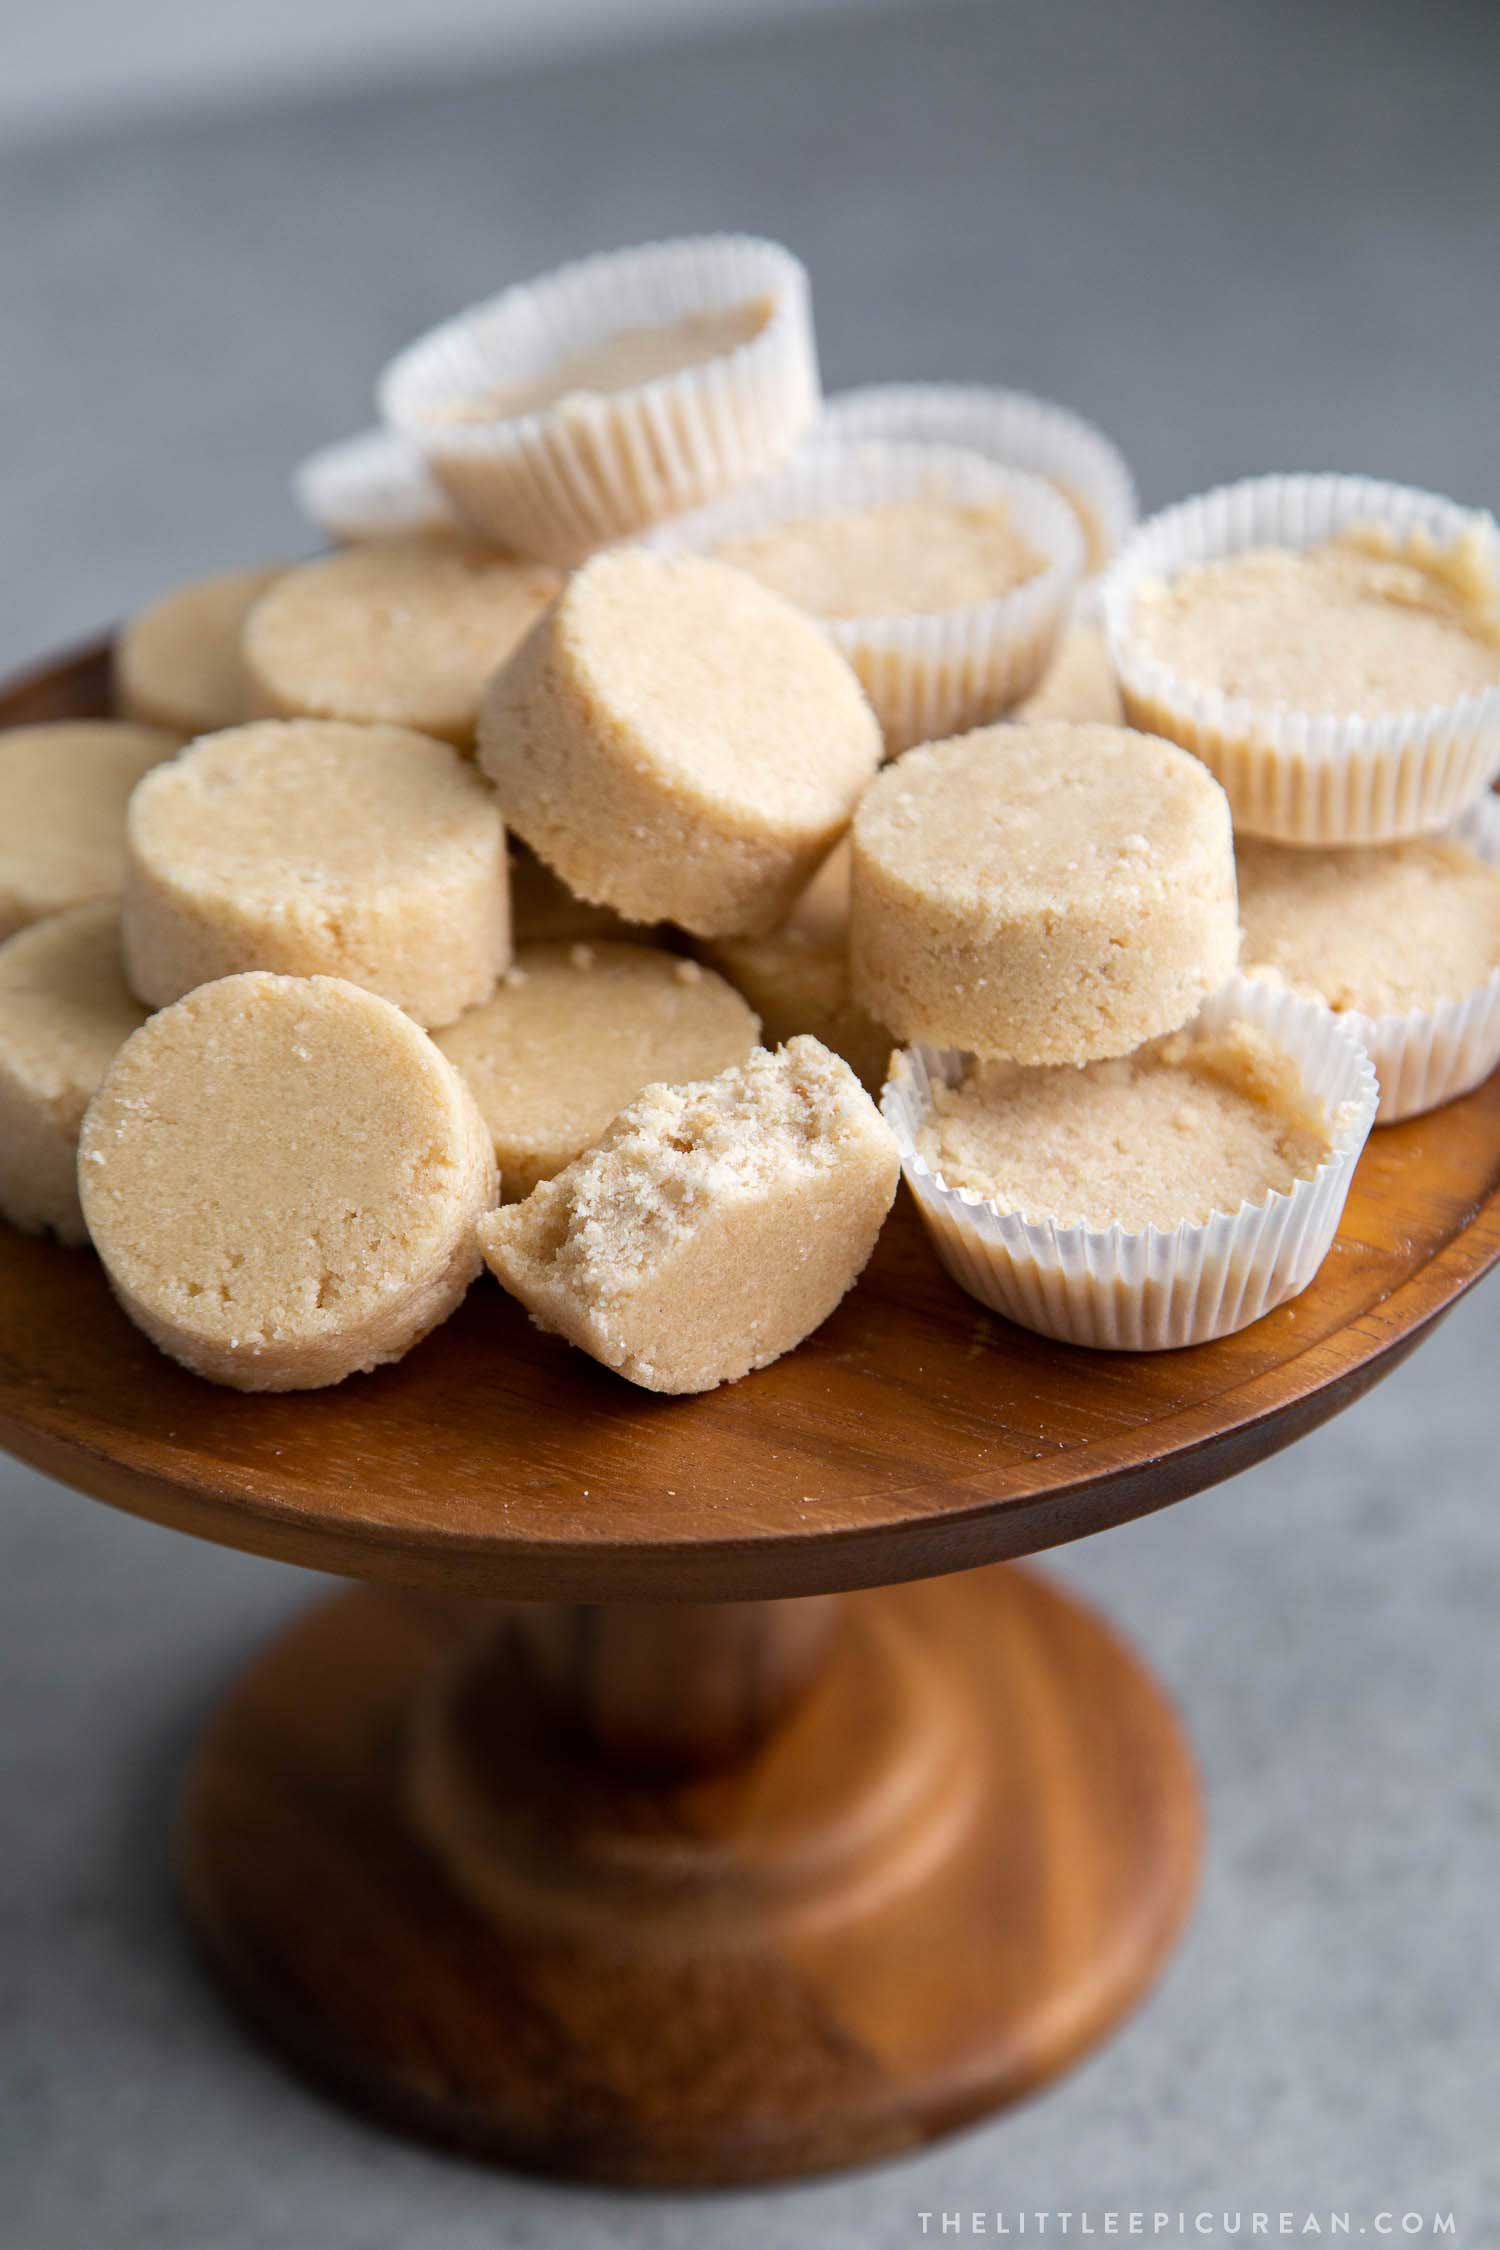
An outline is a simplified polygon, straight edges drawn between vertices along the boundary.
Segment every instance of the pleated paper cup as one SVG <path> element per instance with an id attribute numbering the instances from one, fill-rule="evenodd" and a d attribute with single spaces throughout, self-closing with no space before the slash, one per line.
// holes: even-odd
<path id="1" fill-rule="evenodd" d="M 1133 532 L 1139 515 L 1134 479 L 1124 456 L 1104 432 L 1069 409 L 1022 392 L 996 387 L 939 383 L 870 385 L 837 394 L 827 400 L 815 435 L 840 439 L 935 443 L 974 451 L 1000 464 L 1046 479 L 1071 503 L 1084 529 L 1085 573 L 1079 592 L 1080 614 L 1094 615 L 1101 573 Z"/>
<path id="2" fill-rule="evenodd" d="M 380 411 L 389 427 L 420 449 L 433 475 L 477 532 L 518 553 L 566 565 L 767 472 L 789 456 L 817 415 L 819 386 L 808 277 L 798 259 L 777 244 L 748 237 L 715 236 L 662 243 L 582 260 L 471 309 L 415 342 L 386 369 L 379 386 Z M 611 393 L 578 392 L 528 412 L 466 418 L 488 394 L 536 381 L 614 336 L 764 301 L 768 317 L 749 341 L 681 370 Z"/>
<path id="3" fill-rule="evenodd" d="M 790 522 L 939 496 L 966 502 L 1004 505 L 1014 527 L 1038 554 L 1044 567 L 1031 578 L 995 600 L 943 612 L 820 620 L 853 666 L 881 722 L 888 757 L 923 741 L 946 738 L 999 718 L 1039 682 L 1067 616 L 1083 563 L 1082 533 L 1073 510 L 1047 482 L 963 450 L 935 445 L 820 440 L 805 447 L 781 473 L 657 530 L 649 543 L 669 551 L 713 550 Z"/>
<path id="4" fill-rule="evenodd" d="M 1461 996 L 1442 1000 L 1431 1007 L 1375 1016 L 1353 1010 L 1338 1011 L 1338 1020 L 1361 1042 L 1375 1069 L 1381 1090 L 1376 1125 L 1388 1125 L 1425 1113 L 1474 1089 L 1500 1064 L 1500 969 L 1498 965 L 1484 981 Z M 1487 795 L 1456 824 L 1450 833 L 1489 864 L 1500 867 L 1500 799 Z"/>
<path id="5" fill-rule="evenodd" d="M 351 544 L 460 528 L 462 518 L 430 472 L 419 448 L 389 429 L 375 428 L 323 448 L 303 460 L 292 475 L 293 496 L 302 513 L 333 543 Z"/>
<path id="6" fill-rule="evenodd" d="M 1161 1350 L 1205 1342 L 1245 1327 L 1309 1286 L 1333 1243 L 1354 1169 L 1374 1119 L 1378 1097 L 1374 1069 L 1359 1042 L 1328 1009 L 1286 991 L 1236 976 L 1202 1007 L 1189 1035 L 1217 1034 L 1236 1021 L 1251 1023 L 1298 1063 L 1306 1093 L 1326 1106 L 1334 1145 L 1314 1176 L 1200 1223 L 1135 1231 L 1024 1219 L 969 1191 L 950 1188 L 917 1151 L 917 1138 L 932 1113 L 934 1083 L 958 1084 L 968 1059 L 956 1053 L 914 1047 L 897 1052 L 881 1105 L 900 1145 L 904 1173 L 940 1259 L 954 1279 L 980 1302 L 1020 1325 L 1066 1343 L 1111 1350 Z"/>
<path id="7" fill-rule="evenodd" d="M 1223 695 L 1175 672 L 1147 651 L 1132 628 L 1139 588 L 1170 579 L 1186 567 L 1269 546 L 1304 550 L 1355 526 L 1383 528 L 1400 544 L 1422 532 L 1441 549 L 1478 534 L 1500 569 L 1500 529 L 1488 516 L 1427 493 L 1362 477 L 1266 476 L 1231 485 L 1168 509 L 1142 526 L 1108 574 L 1102 600 L 1111 656 L 1130 725 L 1174 739 L 1203 758 L 1227 789 L 1237 830 L 1299 845 L 1370 844 L 1397 840 L 1444 827 L 1486 787 L 1500 766 L 1500 686 L 1456 698 L 1452 703 L 1365 717 L 1328 715 Z"/>

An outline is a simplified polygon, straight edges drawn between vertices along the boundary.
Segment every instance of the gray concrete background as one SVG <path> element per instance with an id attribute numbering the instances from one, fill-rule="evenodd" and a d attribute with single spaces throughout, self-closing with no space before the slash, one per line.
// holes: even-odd
<path id="1" fill-rule="evenodd" d="M 784 234 L 810 257 L 829 381 L 888 375 L 995 377 L 1057 394 L 1117 431 L 1152 502 L 1253 467 L 1364 467 L 1493 504 L 1500 496 L 1493 102 L 1500 34 L 1494 9 L 1284 0 L 1094 8 L 1040 1 L 832 21 L 499 83 L 433 84 L 19 148 L 0 158 L 0 477 L 7 555 L 0 663 L 78 635 L 181 575 L 298 547 L 283 474 L 301 451 L 362 419 L 379 359 L 425 319 L 565 253 L 682 229 L 733 224 Z M 490 2250 L 490 2246 L 893 2246 L 919 2241 L 922 2209 L 1292 2208 L 1455 2212 L 1466 2245 L 1500 2233 L 1494 1914 L 1500 1751 L 1494 1294 L 1480 1293 L 1374 1397 L 1288 1455 L 1212 1494 L 1052 1559 L 1142 1643 L 1187 1708 L 1207 1775 L 1214 1823 L 1204 1897 L 1189 1939 L 1145 2013 L 1059 2090 L 919 2161 L 768 2197 L 615 2199 L 496 2177 L 380 2136 L 301 2089 L 230 2026 L 183 1950 L 168 1879 L 164 1837 L 185 1746 L 235 1665 L 318 1583 L 116 1517 L 9 1465 L 0 1472 L 0 2242 L 11 2250 Z"/>
<path id="2" fill-rule="evenodd" d="M 85 122 L 154 116 L 183 104 L 225 97 L 271 99 L 310 87 L 359 92 L 410 68 L 486 73 L 573 55 L 629 51 L 641 41 L 858 6 L 861 0 L 420 0 L 257 0 L 252 8 L 221 0 L 132 0 L 128 38 L 121 38 L 119 0 L 6 0 L 4 70 L 0 72 L 0 132 L 48 133 Z"/>

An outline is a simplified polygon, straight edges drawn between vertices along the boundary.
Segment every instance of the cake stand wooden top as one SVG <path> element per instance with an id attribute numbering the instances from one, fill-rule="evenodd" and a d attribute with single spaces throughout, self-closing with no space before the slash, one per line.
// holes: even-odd
<path id="1" fill-rule="evenodd" d="M 318 1393 L 246 1397 L 196 1380 L 159 1355 L 116 1308 L 94 1257 L 0 1228 L 0 1445 L 70 1485 L 141 1515 L 222 1543 L 337 1573 L 481 1595 L 590 1601 L 776 1597 L 843 1589 L 956 1570 L 1075 1538 L 1181 1498 L 1251 1465 L 1359 1397 L 1500 1257 L 1500 1078 L 1432 1116 L 1376 1133 L 1361 1161 L 1336 1247 L 1310 1291 L 1236 1337 L 1174 1354 L 1112 1355 L 1071 1350 L 1010 1327 L 967 1297 L 941 1270 L 903 1193 L 864 1281 L 806 1345 L 747 1381 L 694 1399 L 640 1393 L 557 1340 L 542 1336 L 486 1276 L 457 1316 L 397 1366 Z M 108 706 L 105 652 L 97 647 L 0 690 L 0 726 L 100 713 Z"/>

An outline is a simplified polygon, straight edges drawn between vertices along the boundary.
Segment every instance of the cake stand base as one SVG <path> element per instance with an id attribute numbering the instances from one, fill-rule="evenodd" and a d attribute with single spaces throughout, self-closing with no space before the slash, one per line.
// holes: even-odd
<path id="1" fill-rule="evenodd" d="M 1033 2089 L 1099 2039 L 1147 1989 L 1181 1925 L 1195 1885 L 1200 1817 L 1191 1760 L 1172 1712 L 1144 1669 L 1089 1611 L 1027 1573 L 1002 1566 L 831 1600 L 628 1608 L 459 1605 L 357 1589 L 321 1605 L 252 1664 L 206 1731 L 190 1778 L 180 1847 L 193 1927 L 240 2009 L 309 2076 L 405 2129 L 499 2162 L 577 2179 L 645 2185 L 726 2184 L 800 2175 L 914 2148 Z"/>

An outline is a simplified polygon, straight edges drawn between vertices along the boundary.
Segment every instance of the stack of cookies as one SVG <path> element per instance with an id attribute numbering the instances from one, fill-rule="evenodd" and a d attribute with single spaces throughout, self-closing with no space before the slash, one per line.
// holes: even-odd
<path id="1" fill-rule="evenodd" d="M 1374 1080 L 1361 1049 L 1325 1011 L 1288 995 L 1264 996 L 1234 975 L 1240 942 L 1229 803 L 1204 763 L 1165 739 L 1103 724 L 1039 721 L 982 730 L 913 751 L 866 792 L 854 825 L 851 942 L 854 988 L 861 1002 L 912 1044 L 896 1056 L 884 1099 L 924 1218 L 953 1275 L 997 1310 L 1066 1341 L 1121 1349 L 1194 1343 L 1246 1323 L 1307 1284 L 1328 1248 L 1374 1108 Z"/>
<path id="2" fill-rule="evenodd" d="M 318 1386 L 399 1357 L 455 1309 L 483 1265 L 545 1326 L 640 1386 L 684 1392 L 742 1376 L 797 1344 L 838 1305 L 872 1251 L 903 1167 L 941 1256 L 965 1287 L 1014 1318 L 1074 1342 L 1147 1348 L 1223 1334 L 1307 1284 L 1329 1244 L 1378 1095 L 1392 1116 L 1459 1092 L 1500 1054 L 1500 847 L 1481 799 L 1500 757 L 1495 528 L 1472 512 L 1348 480 L 1280 480 L 1187 505 L 1137 532 L 1130 475 L 1108 439 L 1059 407 L 986 387 L 882 387 L 821 400 L 806 272 L 779 245 L 720 236 L 587 260 L 477 306 L 409 347 L 380 380 L 381 427 L 304 463 L 294 488 L 334 552 L 183 588 L 128 624 L 116 643 L 116 719 L 0 735 L 0 1202 L 11 1222 L 92 1243 L 131 1318 L 186 1367 L 246 1390 Z"/>

